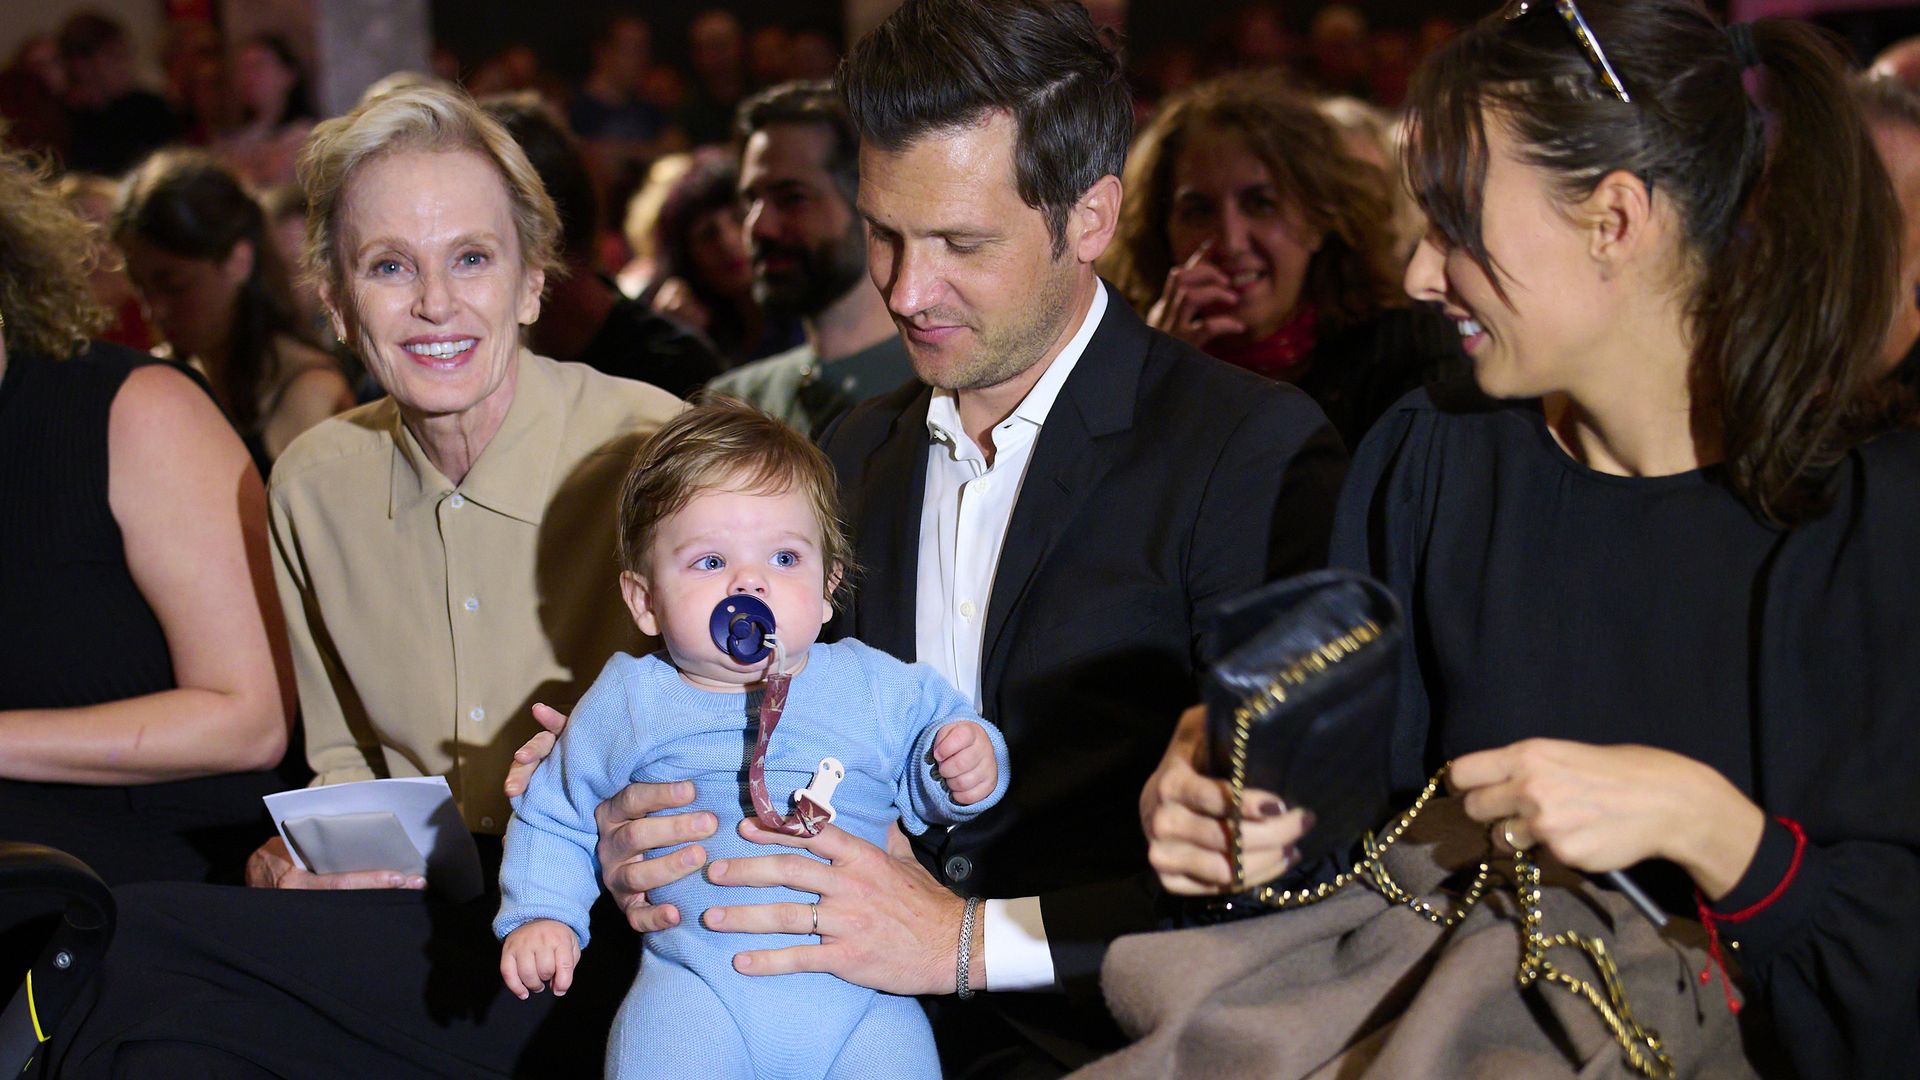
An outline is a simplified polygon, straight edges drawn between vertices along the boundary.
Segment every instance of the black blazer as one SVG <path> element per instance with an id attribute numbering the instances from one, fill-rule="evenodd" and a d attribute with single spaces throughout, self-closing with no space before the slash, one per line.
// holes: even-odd
<path id="1" fill-rule="evenodd" d="M 1137 808 L 1141 787 L 1164 751 L 1178 713 L 1198 700 L 1197 667 L 1208 637 L 1202 616 L 1212 604 L 1271 579 L 1322 565 L 1347 454 L 1319 408 L 1303 392 L 1236 369 L 1150 328 L 1112 290 L 1102 321 L 1046 418 L 1011 518 L 986 610 L 982 671 L 983 713 L 1006 734 L 1011 758 L 1011 784 L 1002 802 L 965 826 L 920 836 L 915 846 L 927 869 L 958 892 L 992 898 L 1039 895 L 1056 974 L 1072 993 L 1097 995 L 1100 958 L 1114 936 L 1152 927 L 1155 907 Z M 915 382 L 857 407 L 822 437 L 839 475 L 862 573 L 849 606 L 828 630 L 914 660 L 919 534 L 930 438 L 925 423 L 932 392 Z"/>

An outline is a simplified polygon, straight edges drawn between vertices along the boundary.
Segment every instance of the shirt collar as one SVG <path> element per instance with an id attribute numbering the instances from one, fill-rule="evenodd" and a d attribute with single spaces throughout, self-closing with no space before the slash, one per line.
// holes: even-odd
<path id="1" fill-rule="evenodd" d="M 1107 289 L 1104 283 L 1097 280 L 1095 294 L 1078 328 L 1008 419 L 1021 420 L 1037 428 L 1044 427 L 1046 419 L 1065 384 L 1099 326 L 1108 305 Z M 964 429 L 959 419 L 955 394 L 952 390 L 935 389 L 929 404 L 927 424 L 930 435 L 939 440 L 961 445 Z"/>
<path id="2" fill-rule="evenodd" d="M 486 508 L 536 526 L 544 516 L 552 471 L 566 435 L 559 390 L 547 365 L 523 348 L 515 362 L 518 366 L 514 396 L 500 427 L 460 485 L 454 485 L 433 465 L 395 407 L 392 422 L 393 455 L 390 470 L 389 518 L 423 502 L 435 502 L 457 488 L 462 496 Z"/>

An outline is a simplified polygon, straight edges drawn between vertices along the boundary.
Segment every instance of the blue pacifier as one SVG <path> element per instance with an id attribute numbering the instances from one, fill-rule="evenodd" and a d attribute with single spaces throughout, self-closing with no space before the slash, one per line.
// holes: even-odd
<path id="1" fill-rule="evenodd" d="M 773 651 L 767 643 L 767 637 L 775 632 L 775 619 L 770 607 L 755 595 L 741 593 L 728 596 L 715 606 L 710 619 L 710 634 L 716 647 L 740 664 L 754 664 L 763 660 Z"/>

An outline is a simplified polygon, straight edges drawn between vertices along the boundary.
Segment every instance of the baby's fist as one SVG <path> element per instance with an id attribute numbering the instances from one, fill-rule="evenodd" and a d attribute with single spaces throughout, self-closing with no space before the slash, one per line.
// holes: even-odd
<path id="1" fill-rule="evenodd" d="M 578 938 L 570 927 L 556 920 L 533 919 L 511 932 L 503 943 L 500 971 L 506 986 L 517 997 L 524 1000 L 551 985 L 556 997 L 563 996 L 571 988 L 573 973 L 581 954 Z"/>
<path id="2" fill-rule="evenodd" d="M 992 794 L 998 783 L 998 771 L 992 744 L 985 730 L 978 723 L 963 720 L 947 724 L 938 733 L 933 748 L 937 777 L 943 780 L 954 802 L 960 805 L 970 805 Z"/>

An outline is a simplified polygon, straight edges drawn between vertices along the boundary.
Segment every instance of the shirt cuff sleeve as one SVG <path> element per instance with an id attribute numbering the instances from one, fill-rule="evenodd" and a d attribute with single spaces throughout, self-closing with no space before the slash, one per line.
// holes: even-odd
<path id="1" fill-rule="evenodd" d="M 991 899 L 984 901 L 984 950 L 987 972 L 986 989 L 990 991 L 1027 991 L 1056 989 L 1053 959 L 1043 923 L 1040 899 L 1036 896 L 1009 900 Z"/>
<path id="2" fill-rule="evenodd" d="M 1792 830 L 1776 819 L 1769 819 L 1754 857 L 1743 877 L 1727 895 L 1709 908 L 1717 916 L 1740 915 L 1756 908 L 1736 921 L 1719 922 L 1720 936 L 1738 942 L 1750 963 L 1779 949 L 1807 924 L 1825 887 L 1828 868 L 1824 852 L 1809 842 L 1801 849 Z"/>

